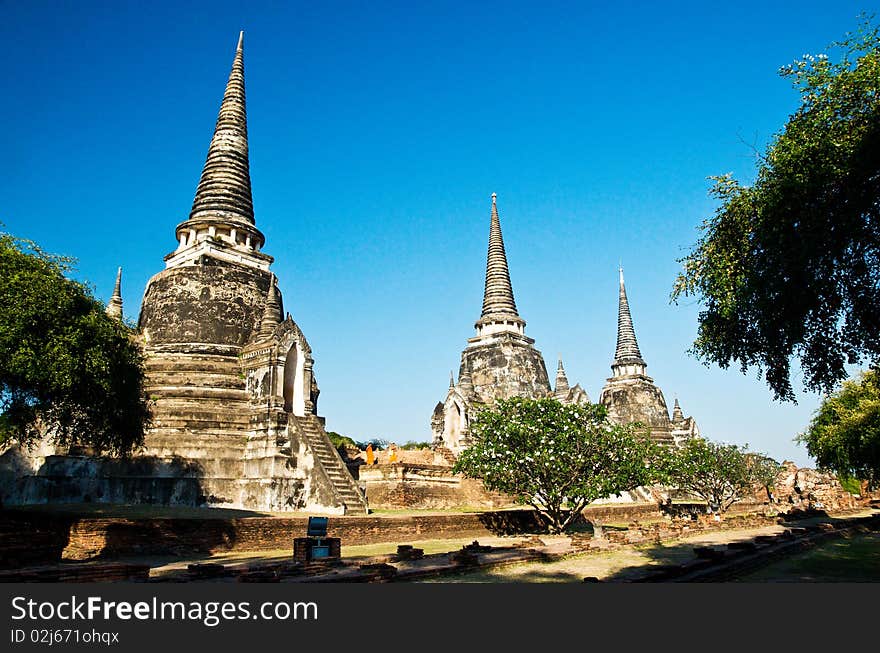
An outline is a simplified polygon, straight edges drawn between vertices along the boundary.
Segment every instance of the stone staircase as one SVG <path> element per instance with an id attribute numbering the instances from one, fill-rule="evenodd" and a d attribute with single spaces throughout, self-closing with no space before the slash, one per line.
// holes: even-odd
<path id="1" fill-rule="evenodd" d="M 345 514 L 368 514 L 368 508 L 366 500 L 342 459 L 330 441 L 321 422 L 315 416 L 291 417 L 296 421 L 300 431 L 304 436 L 316 459 L 333 485 L 334 489 L 345 506 Z"/>
<path id="2" fill-rule="evenodd" d="M 440 455 L 445 462 L 450 466 L 454 465 L 457 459 L 455 455 L 449 448 L 440 446 L 435 448 L 435 452 Z"/>
<path id="3" fill-rule="evenodd" d="M 152 403 L 153 422 L 146 436 L 144 454 L 166 460 L 178 458 L 187 461 L 191 474 L 201 478 L 225 479 L 232 483 L 244 475 L 243 459 L 250 423 L 250 407 L 237 356 L 202 354 L 183 355 L 152 352 L 145 362 L 145 390 Z M 236 495 L 230 485 L 228 494 L 232 499 Z M 170 469 L 166 473 L 176 475 L 180 470 Z"/>

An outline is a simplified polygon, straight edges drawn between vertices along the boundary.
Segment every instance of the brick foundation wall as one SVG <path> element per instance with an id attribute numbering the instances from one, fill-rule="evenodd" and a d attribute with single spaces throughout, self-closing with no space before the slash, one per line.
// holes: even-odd
<path id="1" fill-rule="evenodd" d="M 237 519 L 184 519 L 58 518 L 41 514 L 3 510 L 0 514 L 0 532 L 16 534 L 0 539 L 0 569 L 70 560 L 81 560 L 149 555 L 185 556 L 223 551 L 248 551 L 292 549 L 294 538 L 305 536 L 309 517 L 252 517 Z M 461 514 L 388 517 L 329 517 L 328 537 L 340 538 L 344 545 L 396 542 L 403 543 L 422 539 L 472 537 L 541 530 L 533 512 L 524 510 Z"/>
<path id="2" fill-rule="evenodd" d="M 779 519 L 776 515 L 751 514 L 743 513 L 735 515 L 727 515 L 719 521 L 715 521 L 712 516 L 701 516 L 695 520 L 665 520 L 660 522 L 648 524 L 631 524 L 623 530 L 609 529 L 603 529 L 603 535 L 608 541 L 619 544 L 656 543 L 667 540 L 672 540 L 703 531 L 729 530 L 774 525 L 779 523 Z"/>
<path id="3" fill-rule="evenodd" d="M 29 514 L 0 511 L 0 569 L 12 569 L 60 560 L 63 552 L 68 543 L 70 526 L 73 519 L 62 516 L 53 516 L 41 514 Z"/>
<path id="4" fill-rule="evenodd" d="M 309 517 L 251 517 L 234 519 L 143 519 L 62 517 L 18 511 L 1 511 L 0 516 L 0 532 L 17 534 L 0 540 L 0 568 L 13 568 L 31 564 L 42 564 L 66 560 L 82 560 L 150 555 L 186 556 L 224 551 L 250 551 L 292 549 L 294 538 L 305 536 Z M 406 543 L 419 540 L 481 537 L 545 532 L 544 526 L 532 510 L 505 510 L 477 513 L 394 516 L 351 516 L 329 517 L 328 537 L 339 538 L 343 545 L 382 543 Z M 583 512 L 588 520 L 619 522 L 642 519 L 659 514 L 655 505 L 592 506 Z"/>
<path id="5" fill-rule="evenodd" d="M 614 504 L 610 505 L 604 504 L 589 506 L 582 513 L 588 521 L 600 522 L 625 522 L 659 518 L 663 516 L 656 504 Z"/>

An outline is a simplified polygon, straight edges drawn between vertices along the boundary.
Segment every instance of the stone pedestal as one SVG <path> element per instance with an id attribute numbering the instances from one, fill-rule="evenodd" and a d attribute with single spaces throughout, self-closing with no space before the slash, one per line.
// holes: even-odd
<path id="1" fill-rule="evenodd" d="M 315 538 L 313 537 L 300 537 L 294 539 L 293 556 L 294 562 L 310 562 L 315 561 L 338 560 L 341 558 L 341 539 L 336 537 Z M 317 555 L 316 547 L 326 547 L 327 555 Z"/>

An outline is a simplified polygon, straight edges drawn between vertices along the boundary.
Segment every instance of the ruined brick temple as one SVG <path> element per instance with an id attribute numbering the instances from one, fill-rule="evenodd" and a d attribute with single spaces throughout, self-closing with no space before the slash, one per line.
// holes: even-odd
<path id="1" fill-rule="evenodd" d="M 17 482 L 18 499 L 27 502 L 46 497 L 126 503 L 159 503 L 220 506 L 279 511 L 307 509 L 343 513 L 366 513 L 365 498 L 325 433 L 323 419 L 317 415 L 318 387 L 313 370 L 312 351 L 301 329 L 284 309 L 282 296 L 270 267 L 274 258 L 264 252 L 265 238 L 255 223 L 250 181 L 242 40 L 240 36 L 206 160 L 188 219 L 176 226 L 176 249 L 165 257 L 165 268 L 148 281 L 137 325 L 146 359 L 146 391 L 152 401 L 154 418 L 143 452 L 131 463 L 68 455 L 49 455 Z M 120 273 L 107 312 L 121 318 Z"/>
<path id="2" fill-rule="evenodd" d="M 551 387 L 542 353 L 534 347 L 535 341 L 525 335 L 525 325 L 516 308 L 497 207 L 497 196 L 493 194 L 482 314 L 475 324 L 476 332 L 462 352 L 457 381 L 451 377 L 446 399 L 435 406 L 431 421 L 434 445 L 459 453 L 470 444 L 469 425 L 478 412 L 499 399 L 514 397 L 542 398 L 553 397 L 564 403 L 587 403 L 591 400 L 580 385 L 570 386 L 560 357 L 558 363 L 555 384 Z M 601 393 L 599 403 L 605 405 L 613 422 L 625 424 L 639 421 L 649 428 L 652 439 L 667 444 L 679 444 L 685 439 L 700 434 L 693 418 L 684 416 L 676 398 L 671 418 L 663 394 L 646 373 L 646 364 L 642 358 L 636 338 L 621 269 L 619 287 L 619 302 L 616 351 L 611 367 L 612 373 Z"/>

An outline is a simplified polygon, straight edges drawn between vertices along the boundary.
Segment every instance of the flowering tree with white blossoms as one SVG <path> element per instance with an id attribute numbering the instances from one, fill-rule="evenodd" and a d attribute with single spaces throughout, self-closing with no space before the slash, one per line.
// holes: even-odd
<path id="1" fill-rule="evenodd" d="M 471 424 L 472 445 L 460 455 L 453 470 L 473 478 L 481 478 L 487 489 L 506 493 L 531 506 L 547 521 L 551 532 L 562 533 L 591 501 L 663 480 L 663 451 L 634 425 L 620 426 L 608 421 L 606 408 L 598 404 L 564 405 L 554 399 L 512 398 L 498 401 L 489 409 L 482 411 Z"/>

